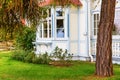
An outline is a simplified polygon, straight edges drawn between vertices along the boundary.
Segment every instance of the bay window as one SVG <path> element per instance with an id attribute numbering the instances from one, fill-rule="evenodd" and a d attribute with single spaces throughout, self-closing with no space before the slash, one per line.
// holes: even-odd
<path id="1" fill-rule="evenodd" d="M 45 19 L 43 19 L 43 21 L 39 29 L 40 37 L 42 39 L 56 38 L 55 39 L 59 38 L 57 39 L 62 38 L 63 40 L 63 37 L 64 39 L 67 34 L 66 29 L 67 31 L 66 27 L 67 29 L 67 23 L 65 28 L 65 13 L 64 8 L 60 7 L 57 7 L 53 9 L 48 9 L 47 12 L 47 18 Z"/>

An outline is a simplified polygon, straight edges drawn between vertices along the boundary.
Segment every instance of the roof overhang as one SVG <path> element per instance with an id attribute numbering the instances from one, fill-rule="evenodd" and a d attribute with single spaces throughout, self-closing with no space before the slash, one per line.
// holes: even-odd
<path id="1" fill-rule="evenodd" d="M 42 0 L 44 1 L 40 1 L 39 4 L 40 7 L 52 5 L 57 4 L 57 5 L 68 4 L 67 2 L 64 1 L 66 0 L 60 0 L 63 1 L 62 4 L 57 2 L 54 2 L 54 0 Z M 80 0 L 69 0 L 69 5 L 70 4 L 72 4 L 76 6 L 82 6 L 82 4 Z"/>

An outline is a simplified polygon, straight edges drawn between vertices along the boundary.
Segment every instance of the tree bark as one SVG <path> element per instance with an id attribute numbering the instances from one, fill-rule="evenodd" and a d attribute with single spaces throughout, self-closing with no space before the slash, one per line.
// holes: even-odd
<path id="1" fill-rule="evenodd" d="M 115 6 L 115 4 L 116 0 L 102 0 L 101 11 L 100 22 L 98 28 L 99 28 L 98 31 L 97 43 L 97 47 L 96 62 L 96 69 L 95 73 L 97 76 L 108 77 L 113 75 L 113 71 L 112 58 L 112 30 L 114 23 Z"/>

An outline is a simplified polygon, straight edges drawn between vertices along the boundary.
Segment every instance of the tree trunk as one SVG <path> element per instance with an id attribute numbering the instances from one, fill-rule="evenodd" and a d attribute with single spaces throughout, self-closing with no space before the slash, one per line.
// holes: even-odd
<path id="1" fill-rule="evenodd" d="M 112 30 L 114 23 L 115 6 L 115 4 L 116 0 L 102 0 L 101 11 L 100 22 L 98 28 L 99 28 L 98 32 L 97 43 L 97 50 L 96 59 L 96 63 L 95 67 L 96 65 L 96 70 L 95 74 L 98 76 L 108 77 L 113 75 L 113 71 L 112 58 Z"/>

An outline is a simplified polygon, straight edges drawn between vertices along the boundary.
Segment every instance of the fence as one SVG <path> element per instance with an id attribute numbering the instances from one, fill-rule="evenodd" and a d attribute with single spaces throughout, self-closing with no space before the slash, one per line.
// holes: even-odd
<path id="1" fill-rule="evenodd" d="M 120 40 L 114 39 L 112 41 L 112 59 L 114 63 L 116 63 L 120 62 Z M 94 59 L 95 62 L 96 57 L 95 59 L 96 55 L 96 40 L 92 40 L 91 49 L 91 53 Z"/>

